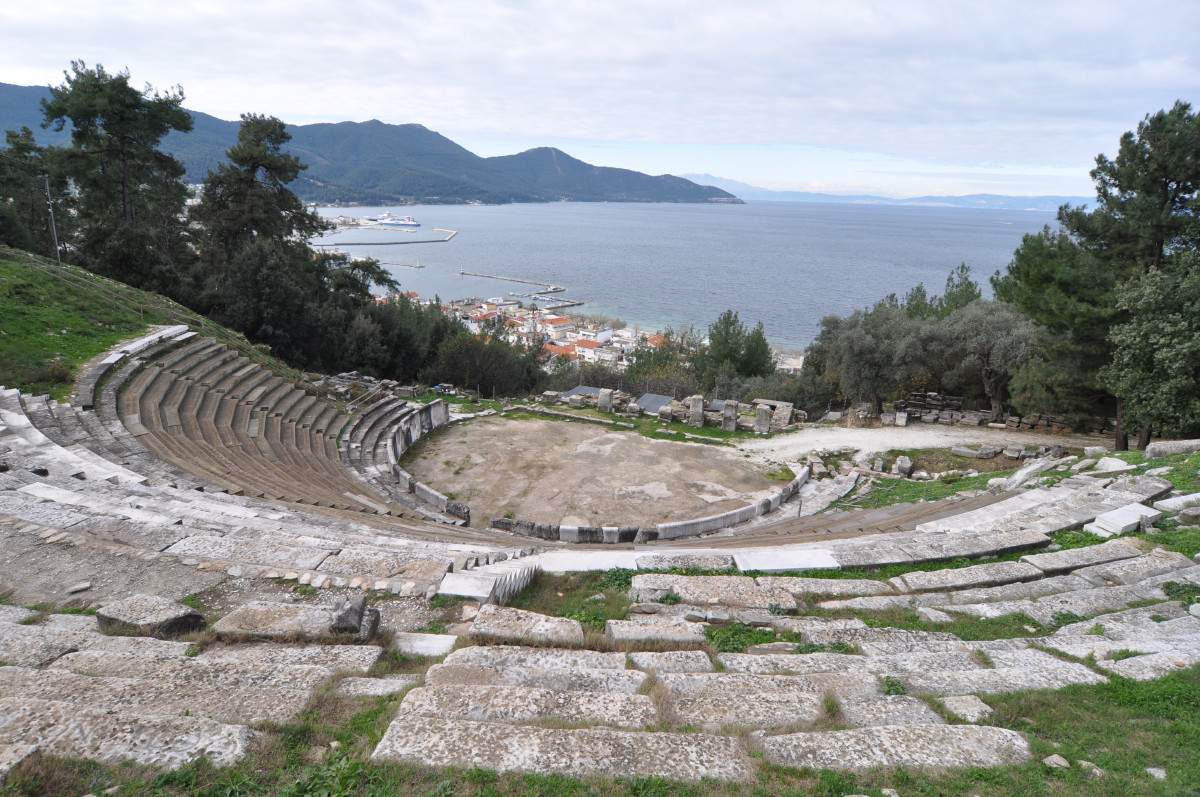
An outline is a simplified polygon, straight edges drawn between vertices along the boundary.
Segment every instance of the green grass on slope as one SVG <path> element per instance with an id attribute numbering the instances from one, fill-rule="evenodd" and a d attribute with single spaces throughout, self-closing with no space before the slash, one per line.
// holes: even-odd
<path id="1" fill-rule="evenodd" d="M 143 313 L 113 302 L 99 301 L 93 291 L 59 282 L 0 252 L 0 384 L 34 393 L 49 393 L 56 398 L 63 398 L 69 393 L 76 369 L 84 362 L 105 351 L 123 339 L 141 334 L 151 325 L 165 321 L 165 315 L 154 311 Z"/>
<path id="2" fill-rule="evenodd" d="M 79 366 L 123 340 L 143 334 L 153 324 L 186 324 L 199 333 L 232 348 L 284 378 L 294 380 L 300 373 L 272 358 L 264 347 L 255 347 L 242 336 L 162 296 L 140 290 L 69 265 L 60 268 L 54 262 L 22 251 L 0 246 L 0 384 L 33 394 L 48 393 L 59 400 L 69 394 Z"/>

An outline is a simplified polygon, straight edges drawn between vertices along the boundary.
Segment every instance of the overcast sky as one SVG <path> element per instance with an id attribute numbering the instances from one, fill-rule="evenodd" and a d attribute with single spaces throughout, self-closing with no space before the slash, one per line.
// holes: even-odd
<path id="1" fill-rule="evenodd" d="M 54 84 L 71 58 L 130 70 L 136 83 L 184 86 L 188 107 L 228 119 L 248 111 L 272 113 L 290 122 L 380 119 L 423 124 L 486 156 L 550 144 L 591 162 L 657 173 L 706 172 L 768 187 L 909 195 L 923 193 L 1091 194 L 1088 170 L 1096 153 L 1114 151 L 1119 135 L 1146 114 L 1182 98 L 1200 104 L 1200 2 L 1053 2 L 888 1 L 678 2 L 674 0 L 486 3 L 481 0 L 405 0 L 328 2 L 64 0 L 43 3 L 0 1 L 0 82 Z"/>

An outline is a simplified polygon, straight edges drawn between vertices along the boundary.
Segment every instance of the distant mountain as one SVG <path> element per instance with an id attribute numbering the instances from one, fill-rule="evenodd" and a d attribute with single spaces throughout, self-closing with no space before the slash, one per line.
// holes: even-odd
<path id="1" fill-rule="evenodd" d="M 329 203 L 389 204 L 408 202 L 458 203 L 472 201 L 491 203 L 560 201 L 737 203 L 739 198 L 723 190 L 670 175 L 651 176 L 630 170 L 592 166 L 553 148 L 538 148 L 513 155 L 483 158 L 419 124 L 394 125 L 374 120 L 287 126 L 293 138 L 287 148 L 309 166 L 293 187 L 305 200 Z M 167 135 L 163 147 L 185 164 L 188 182 L 201 182 L 210 170 L 223 161 L 225 151 L 235 142 L 239 123 L 192 111 L 193 131 Z M 47 88 L 0 84 L 0 131 L 28 126 L 43 145 L 65 143 L 68 133 L 42 129 L 39 101 L 48 94 Z"/>
<path id="2" fill-rule="evenodd" d="M 987 194 L 975 194 L 952 196 L 921 196 L 906 198 L 897 198 L 865 194 L 852 195 L 797 191 L 784 191 L 767 189 L 734 180 L 706 174 L 688 174 L 682 176 L 695 182 L 720 188 L 733 192 L 746 201 L 772 201 L 930 206 L 1016 210 L 1055 211 L 1063 204 L 1080 205 L 1092 203 L 1094 199 L 1089 197 L 1048 195 L 1026 196 Z"/>

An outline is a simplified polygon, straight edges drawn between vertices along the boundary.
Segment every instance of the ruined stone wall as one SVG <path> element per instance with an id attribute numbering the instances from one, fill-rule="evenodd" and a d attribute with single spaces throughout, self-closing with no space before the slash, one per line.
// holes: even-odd
<path id="1" fill-rule="evenodd" d="M 502 518 L 493 519 L 490 525 L 494 528 L 540 539 L 574 543 L 599 544 L 637 543 L 697 536 L 738 525 L 777 510 L 796 494 L 809 477 L 810 469 L 804 468 L 796 478 L 768 497 L 751 504 L 716 515 L 661 524 L 652 527 L 612 526 L 583 526 L 537 523 L 533 521 Z"/>

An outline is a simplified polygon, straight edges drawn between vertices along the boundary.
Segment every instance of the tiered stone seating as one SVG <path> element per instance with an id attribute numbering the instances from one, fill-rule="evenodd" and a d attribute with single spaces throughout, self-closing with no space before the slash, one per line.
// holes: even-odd
<path id="1" fill-rule="evenodd" d="M 314 692 L 338 673 L 365 674 L 383 652 L 378 647 L 366 645 L 329 645 L 302 647 L 275 645 L 238 645 L 215 648 L 190 657 L 187 642 L 100 634 L 94 617 L 53 614 L 41 621 L 33 611 L 0 605 L 0 699 L 0 749 L 90 759 L 113 764 L 127 760 L 172 769 L 205 755 L 217 766 L 229 766 L 244 755 L 252 739 L 251 725 L 267 722 L 286 723 L 304 708 Z"/>

